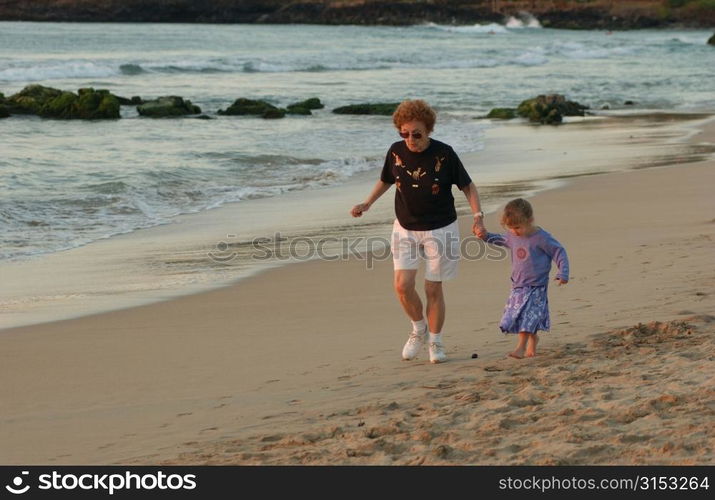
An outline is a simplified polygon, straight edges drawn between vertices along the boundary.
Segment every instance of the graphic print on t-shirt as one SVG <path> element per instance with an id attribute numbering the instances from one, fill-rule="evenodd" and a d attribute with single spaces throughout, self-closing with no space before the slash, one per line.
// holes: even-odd
<path id="1" fill-rule="evenodd" d="M 397 154 L 393 152 L 392 154 L 394 158 L 394 164 L 395 166 L 405 168 L 405 166 L 402 160 Z"/>
<path id="2" fill-rule="evenodd" d="M 425 176 L 428 173 L 421 168 L 423 167 L 417 167 L 417 169 L 412 171 L 408 170 L 406 165 L 400 157 L 400 156 L 393 152 L 394 164 L 396 167 L 400 167 L 404 169 L 407 174 L 415 181 L 419 182 L 421 178 Z M 414 188 L 419 188 L 421 184 L 410 184 Z M 401 187 L 400 181 L 396 181 L 398 191 Z M 396 176 L 396 179 L 399 179 L 399 176 Z"/>
<path id="3" fill-rule="evenodd" d="M 435 159 L 435 173 L 439 173 L 440 170 L 442 166 L 442 162 L 444 161 L 446 157 L 441 157 L 436 156 Z"/>
<path id="4" fill-rule="evenodd" d="M 524 260 L 526 259 L 528 254 L 527 250 L 523 247 L 519 247 L 516 251 L 516 255 L 519 260 Z"/>
<path id="5" fill-rule="evenodd" d="M 392 151 L 395 166 L 404 169 L 405 171 L 413 180 L 418 182 L 417 184 L 411 184 L 412 188 L 419 188 L 422 184 L 418 181 L 428 173 L 420 167 L 416 167 L 418 169 L 410 171 L 400 156 Z M 446 157 L 435 156 L 435 161 L 434 170 L 435 174 L 439 172 Z M 440 190 L 439 182 L 439 178 L 435 177 L 433 182 L 430 188 L 432 195 L 438 195 Z M 401 182 L 397 179 L 396 184 L 396 188 L 401 191 Z M 395 177 L 399 180 L 399 175 Z"/>

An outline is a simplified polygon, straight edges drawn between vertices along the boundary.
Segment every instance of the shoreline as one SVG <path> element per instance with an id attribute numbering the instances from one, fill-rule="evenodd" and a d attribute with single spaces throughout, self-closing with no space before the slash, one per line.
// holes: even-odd
<path id="1" fill-rule="evenodd" d="M 155 304 L 47 324 L 3 330 L 0 334 L 4 385 L 0 397 L 6 406 L 0 431 L 2 463 L 95 464 L 105 463 L 234 464 L 562 463 L 581 464 L 635 463 L 713 464 L 713 430 L 689 427 L 713 411 L 700 401 L 712 400 L 712 344 L 715 277 L 710 273 L 715 207 L 710 191 L 715 175 L 715 159 L 695 163 L 586 176 L 532 197 L 538 222 L 565 244 L 572 261 L 572 283 L 550 292 L 553 327 L 540 343 L 541 356 L 521 363 L 503 359 L 513 340 L 494 333 L 508 290 L 508 262 L 462 262 L 458 278 L 446 287 L 448 308 L 445 340 L 450 362 L 435 367 L 423 359 L 404 363 L 398 357 L 408 326 L 390 287 L 391 262 L 381 261 L 369 272 L 362 262 L 309 262 L 270 270 L 223 288 Z M 688 139 L 694 144 L 714 144 L 715 124 L 711 118 L 705 128 Z M 551 417 L 548 427 L 530 420 L 532 414 Z M 486 228 L 497 229 L 495 214 L 489 214 Z M 463 237 L 469 233 L 464 216 L 460 220 Z M 628 331 L 639 322 L 645 328 Z"/>
<path id="2" fill-rule="evenodd" d="M 221 2 L 214 8 L 210 5 L 197 10 L 191 2 L 176 2 L 166 7 L 160 4 L 148 7 L 137 0 L 110 0 L 90 10 L 80 0 L 49 9 L 45 2 L 36 2 L 33 6 L 11 4 L 0 7 L 0 17 L 7 21 L 102 22 L 147 22 L 213 24 L 244 23 L 251 24 L 304 24 L 402 26 L 432 22 L 456 25 L 505 22 L 509 18 L 523 19 L 525 11 L 536 17 L 545 28 L 588 29 L 621 29 L 666 28 L 676 26 L 711 27 L 713 17 L 712 9 L 707 7 L 673 8 L 663 1 L 655 0 L 637 5 L 620 6 L 611 2 L 596 0 L 585 5 L 570 1 L 555 8 L 547 2 L 505 2 L 444 5 L 423 2 L 357 1 L 347 3 L 318 0 L 299 2 L 287 6 L 278 1 L 248 2 Z"/>
<path id="3" fill-rule="evenodd" d="M 227 286 L 269 269 L 290 264 L 295 260 L 256 259 L 256 238 L 272 238 L 278 235 L 293 240 L 308 237 L 312 240 L 342 240 L 325 248 L 332 258 L 343 260 L 344 240 L 361 239 L 360 254 L 366 252 L 373 243 L 379 248 L 388 233 L 394 217 L 389 196 L 376 205 L 366 220 L 346 220 L 347 209 L 365 196 L 374 183 L 376 172 L 365 172 L 340 185 L 288 193 L 282 196 L 240 202 L 204 212 L 179 216 L 171 223 L 120 235 L 66 251 L 26 260 L 1 264 L 5 285 L 0 297 L 4 312 L 0 316 L 0 330 L 67 319 L 159 302 Z M 547 191 L 580 176 L 606 171 L 637 168 L 640 163 L 669 162 L 675 159 L 697 161 L 710 152 L 685 145 L 696 126 L 713 118 L 708 114 L 646 113 L 579 119 L 556 128 L 545 129 L 522 123 L 497 124 L 487 130 L 485 148 L 478 153 L 462 155 L 463 162 L 478 184 L 485 212 L 493 211 L 505 198 Z M 608 147 L 609 157 L 588 146 L 594 135 Z M 468 213 L 468 207 L 459 193 L 455 192 L 458 214 Z M 513 172 L 511 178 L 504 177 L 504 170 Z M 46 282 L 45 276 L 54 276 L 50 284 Z M 585 165 L 580 171 L 575 164 Z"/>

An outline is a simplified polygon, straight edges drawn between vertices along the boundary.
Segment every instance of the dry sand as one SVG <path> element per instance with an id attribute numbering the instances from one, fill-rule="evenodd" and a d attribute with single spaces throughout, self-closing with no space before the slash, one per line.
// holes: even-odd
<path id="1" fill-rule="evenodd" d="M 714 402 L 715 258 L 715 160 L 700 163 L 578 178 L 566 187 L 539 194 L 533 200 L 538 223 L 557 237 L 569 251 L 573 277 L 567 286 L 550 288 L 552 331 L 543 334 L 536 359 L 505 359 L 515 340 L 498 333 L 497 325 L 509 286 L 508 261 L 462 261 L 459 278 L 445 285 L 448 311 L 444 336 L 450 362 L 430 366 L 425 355 L 408 363 L 399 359 L 409 326 L 391 290 L 391 261 L 379 262 L 369 271 L 361 260 L 304 263 L 271 270 L 227 288 L 142 307 L 1 332 L 0 463 L 9 464 L 617 464 L 713 464 L 715 455 Z M 694 142 L 715 143 L 715 128 L 711 124 Z M 487 228 L 498 230 L 494 215 L 487 217 Z"/>

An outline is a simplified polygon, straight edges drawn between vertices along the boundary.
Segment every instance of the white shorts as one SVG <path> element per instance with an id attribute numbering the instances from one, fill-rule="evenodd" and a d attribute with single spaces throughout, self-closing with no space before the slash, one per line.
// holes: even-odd
<path id="1" fill-rule="evenodd" d="M 394 268 L 396 270 L 418 270 L 420 258 L 426 260 L 425 280 L 439 282 L 449 280 L 456 277 L 460 251 L 460 240 L 459 229 L 456 221 L 446 226 L 432 230 L 422 231 L 416 231 L 405 229 L 395 220 L 392 233 L 391 246 Z"/>

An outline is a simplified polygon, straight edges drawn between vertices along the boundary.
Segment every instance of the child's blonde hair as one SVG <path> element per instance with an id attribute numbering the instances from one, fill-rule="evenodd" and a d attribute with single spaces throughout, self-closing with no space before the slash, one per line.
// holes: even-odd
<path id="1" fill-rule="evenodd" d="M 502 214 L 501 221 L 502 226 L 507 227 L 512 227 L 529 223 L 533 216 L 533 210 L 531 205 L 526 199 L 518 198 L 507 203 Z"/>

